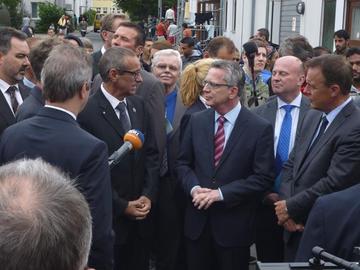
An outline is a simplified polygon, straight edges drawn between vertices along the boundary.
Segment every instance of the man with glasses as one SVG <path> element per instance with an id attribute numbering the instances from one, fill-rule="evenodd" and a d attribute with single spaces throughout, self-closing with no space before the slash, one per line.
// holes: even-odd
<path id="1" fill-rule="evenodd" d="M 192 115 L 182 139 L 177 167 L 178 176 L 188 197 L 184 230 L 187 241 L 188 270 L 228 269 L 248 269 L 248 265 L 251 245 L 254 241 L 255 225 L 255 215 L 258 197 L 266 190 L 272 186 L 274 157 L 273 152 L 273 131 L 271 125 L 251 112 L 240 104 L 239 97 L 242 73 L 239 66 L 233 61 L 216 60 L 211 66 L 205 79 L 203 93 L 206 103 L 212 108 Z"/>
<path id="2" fill-rule="evenodd" d="M 113 203 L 113 229 L 115 233 L 115 245 L 114 250 L 115 270 L 143 270 L 148 269 L 149 257 L 149 242 L 150 232 L 149 216 L 157 192 L 159 171 L 158 153 L 152 130 L 148 120 L 149 114 L 146 109 L 143 99 L 135 95 L 137 87 L 142 81 L 140 61 L 135 53 L 130 49 L 114 47 L 107 50 L 100 60 L 99 69 L 103 82 L 100 88 L 90 99 L 84 110 L 79 116 L 78 121 L 82 127 L 106 143 L 111 154 L 124 144 L 124 135 L 131 129 L 136 129 L 145 134 L 145 140 L 142 148 L 125 156 L 117 166 L 113 168 L 111 172 Z"/>
<path id="3" fill-rule="evenodd" d="M 100 36 L 103 41 L 104 44 L 101 49 L 97 51 L 92 54 L 93 62 L 93 77 L 99 73 L 99 71 L 98 64 L 101 57 L 105 52 L 107 49 L 111 47 L 111 43 L 113 35 L 120 24 L 121 23 L 127 21 L 126 15 L 122 14 L 108 14 L 101 19 L 101 27 Z"/>

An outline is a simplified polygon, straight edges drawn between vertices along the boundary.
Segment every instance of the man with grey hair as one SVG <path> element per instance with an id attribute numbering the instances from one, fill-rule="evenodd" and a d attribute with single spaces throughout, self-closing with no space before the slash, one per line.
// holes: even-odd
<path id="1" fill-rule="evenodd" d="M 149 260 L 150 230 L 149 216 L 157 194 L 159 169 L 158 155 L 154 135 L 148 120 L 149 114 L 145 106 L 145 102 L 142 98 L 135 95 L 138 84 L 142 82 L 140 61 L 136 54 L 130 49 L 114 47 L 107 50 L 99 62 L 99 69 L 103 82 L 97 92 L 91 96 L 87 105 L 84 110 L 79 116 L 78 120 L 81 126 L 108 145 L 109 153 L 113 152 L 123 145 L 125 134 L 131 129 L 136 129 L 145 134 L 145 140 L 142 148 L 125 156 L 111 171 L 113 202 L 113 227 L 115 234 L 115 245 L 114 249 L 115 269 L 128 270 L 143 270 L 148 269 Z"/>
<path id="2" fill-rule="evenodd" d="M 185 191 L 189 196 L 185 217 L 185 235 L 187 239 L 188 270 L 214 269 L 214 264 L 219 269 L 248 269 L 250 246 L 254 241 L 255 225 L 255 212 L 259 195 L 272 186 L 274 157 L 273 152 L 273 131 L 270 124 L 241 105 L 239 99 L 239 91 L 244 90 L 238 88 L 241 77 L 240 67 L 233 61 L 217 60 L 212 64 L 204 81 L 203 95 L 208 105 L 213 108 L 192 115 L 181 142 L 180 152 L 176 170 Z"/>
<path id="3" fill-rule="evenodd" d="M 161 270 L 163 269 L 170 270 L 174 269 L 182 263 L 178 253 L 182 237 L 182 228 L 180 212 L 180 208 L 183 198 L 179 198 L 178 182 L 176 177 L 174 168 L 179 148 L 180 128 L 180 121 L 185 112 L 186 108 L 183 103 L 177 85 L 182 68 L 182 60 L 179 52 L 172 49 L 166 49 L 155 52 L 152 62 L 152 73 L 164 84 L 165 90 L 165 114 L 167 126 L 167 144 L 160 172 L 160 179 L 158 199 L 155 210 L 155 243 L 156 269 Z"/>
<path id="4" fill-rule="evenodd" d="M 6 270 L 34 269 L 49 270 L 85 270 L 91 244 L 91 219 L 89 207 L 84 197 L 75 187 L 75 183 L 68 178 L 64 173 L 40 159 L 33 160 L 26 159 L 16 161 L 0 167 L 0 261 L 1 269 Z"/>
<path id="5" fill-rule="evenodd" d="M 51 52 L 44 65 L 42 72 L 43 93 L 47 104 L 42 108 L 36 116 L 17 123 L 4 131 L 0 144 L 0 164 L 24 157 L 41 157 L 51 164 L 60 168 L 69 174 L 71 178 L 76 178 L 76 183 L 79 189 L 83 193 L 89 204 L 93 221 L 93 239 L 88 266 L 98 269 L 112 270 L 112 234 L 111 230 L 112 216 L 110 174 L 107 160 L 108 156 L 106 146 L 103 142 L 81 129 L 76 121 L 77 115 L 84 107 L 88 99 L 91 76 L 91 66 L 87 54 L 70 45 L 59 45 Z"/>

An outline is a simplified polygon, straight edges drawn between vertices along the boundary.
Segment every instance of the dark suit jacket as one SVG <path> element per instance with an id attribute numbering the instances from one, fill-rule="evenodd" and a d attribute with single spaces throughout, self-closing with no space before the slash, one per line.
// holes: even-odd
<path id="1" fill-rule="evenodd" d="M 39 111 L 45 104 L 45 100 L 42 94 L 42 90 L 36 86 L 35 87 L 31 89 L 30 94 L 19 107 L 16 113 L 15 117 L 17 122 L 35 116 Z"/>
<path id="2" fill-rule="evenodd" d="M 93 73 L 92 78 L 93 78 L 99 73 L 99 69 L 98 65 L 101 57 L 102 55 L 102 54 L 101 50 L 99 50 L 91 54 L 92 58 L 92 69 Z"/>
<path id="3" fill-rule="evenodd" d="M 146 72 L 145 70 L 141 70 L 141 74 L 143 81 L 138 87 L 136 91 L 136 95 L 141 96 L 145 102 L 146 109 L 149 113 L 149 122 L 152 129 L 155 135 L 155 142 L 158 149 L 159 155 L 159 160 L 163 159 L 162 158 L 166 143 L 165 113 L 165 105 L 164 88 L 163 84 L 150 73 Z M 91 94 L 96 93 L 100 88 L 102 81 L 102 77 L 98 74 L 94 79 L 91 89 Z"/>
<path id="4" fill-rule="evenodd" d="M 272 186 L 274 177 L 273 172 L 274 157 L 273 150 L 273 129 L 269 123 L 242 107 L 217 168 L 214 167 L 214 109 L 209 109 L 192 115 L 182 141 L 177 168 L 177 172 L 186 193 L 189 197 L 185 218 L 185 235 L 192 240 L 198 239 L 204 229 L 206 223 L 210 222 L 214 239 L 220 245 L 224 247 L 250 246 L 254 240 L 254 222 L 257 196 Z M 216 189 L 220 187 L 225 201 L 215 203 L 207 210 L 197 210 L 191 202 L 190 191 L 196 185 L 212 189 Z"/>
<path id="5" fill-rule="evenodd" d="M 70 175 L 71 178 L 75 178 L 80 191 L 83 193 L 89 204 L 93 221 L 93 234 L 92 249 L 90 253 L 89 266 L 99 269 L 112 269 L 112 241 L 111 226 L 112 222 L 111 193 L 111 188 L 109 170 L 107 162 L 107 149 L 104 143 L 80 128 L 76 121 L 66 113 L 55 109 L 43 107 L 36 116 L 15 124 L 7 129 L 3 134 L 0 146 L 0 160 L 2 164 L 17 159 L 24 157 L 35 158 L 40 157 L 51 164 L 60 168 Z"/>
<path id="6" fill-rule="evenodd" d="M 186 110 L 181 120 L 180 127 L 180 139 L 181 141 L 183 137 L 188 123 L 190 119 L 192 114 L 198 112 L 202 111 L 207 109 L 205 105 L 201 102 L 199 98 L 198 98 L 195 103 L 194 103 L 189 107 Z"/>
<path id="7" fill-rule="evenodd" d="M 309 110 L 306 115 L 302 123 L 297 141 L 287 163 L 285 163 L 282 172 L 282 182 L 280 190 L 281 197 L 285 198 L 289 214 L 295 221 L 305 223 L 307 216 L 316 200 L 319 196 L 344 189 L 359 182 L 360 156 L 360 111 L 351 101 L 339 113 L 318 142 L 306 157 L 306 152 L 310 145 L 321 120 L 322 113 L 316 110 Z"/>
<path id="8" fill-rule="evenodd" d="M 359 184 L 345 190 L 327 195 L 318 198 L 309 216 L 298 251 L 296 261 L 306 261 L 313 256 L 311 251 L 314 246 L 319 246 L 323 248 L 328 252 L 349 261 L 356 261 L 359 257 L 353 253 L 354 246 L 359 246 L 360 242 L 360 218 L 360 202 L 359 198 L 360 190 Z"/>
<path id="9" fill-rule="evenodd" d="M 0 95 L 0 134 L 8 127 L 16 122 L 15 117 L 4 96 L 1 92 Z M 18 84 L 19 90 L 23 99 L 24 101 L 29 94 L 30 90 L 30 89 L 21 83 Z"/>
<path id="10" fill-rule="evenodd" d="M 142 149 L 130 153 L 115 167 L 111 171 L 111 176 L 113 195 L 114 228 L 116 235 L 116 243 L 121 244 L 125 243 L 130 229 L 140 223 L 139 233 L 149 233 L 147 226 L 147 218 L 143 221 L 134 221 L 125 216 L 124 213 L 129 201 L 138 199 L 141 195 L 145 195 L 153 202 L 155 201 L 157 192 L 158 184 L 159 167 L 158 154 L 154 141 L 154 137 L 148 121 L 149 114 L 147 113 L 144 102 L 141 97 L 136 96 L 126 97 L 127 103 L 127 108 L 130 119 L 132 129 L 139 129 L 145 136 L 145 141 Z M 85 108 L 78 116 L 78 121 L 83 128 L 107 144 L 110 154 L 119 148 L 123 143 L 123 137 L 125 133 L 115 112 L 101 90 L 98 90 L 89 100 Z"/>

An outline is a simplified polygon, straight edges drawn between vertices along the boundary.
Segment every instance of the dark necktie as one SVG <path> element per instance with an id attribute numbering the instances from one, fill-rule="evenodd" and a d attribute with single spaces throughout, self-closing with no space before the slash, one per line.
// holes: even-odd
<path id="1" fill-rule="evenodd" d="M 281 125 L 281 127 L 278 141 L 276 153 L 276 175 L 278 176 L 280 174 L 283 164 L 287 161 L 289 152 L 290 143 L 291 135 L 292 119 L 291 112 L 294 107 L 294 105 L 285 105 L 280 108 L 285 110 L 285 115 Z M 277 177 L 275 180 L 275 183 L 274 188 L 275 192 L 278 192 L 280 185 L 281 181 L 281 177 Z"/>
<path id="2" fill-rule="evenodd" d="M 318 142 L 324 133 L 326 128 L 328 124 L 328 120 L 327 120 L 326 116 L 323 116 L 321 121 L 321 125 L 318 133 L 315 139 L 314 139 L 307 152 L 308 154 L 311 151 Z"/>
<path id="3" fill-rule="evenodd" d="M 218 126 L 217 131 L 214 138 L 214 144 L 215 148 L 214 155 L 214 163 L 215 167 L 217 167 L 221 158 L 224 149 L 225 139 L 224 123 L 226 120 L 224 116 L 220 116 L 217 120 Z"/>
<path id="4" fill-rule="evenodd" d="M 120 114 L 120 120 L 122 127 L 125 132 L 129 131 L 131 128 L 131 126 L 130 121 L 126 112 L 126 106 L 125 102 L 120 102 L 117 106 L 116 108 L 119 110 Z"/>
<path id="5" fill-rule="evenodd" d="M 17 90 L 16 86 L 10 86 L 7 90 L 6 92 L 9 94 L 11 103 L 12 109 L 14 113 L 15 114 L 19 105 L 17 100 L 16 97 L 16 90 Z"/>

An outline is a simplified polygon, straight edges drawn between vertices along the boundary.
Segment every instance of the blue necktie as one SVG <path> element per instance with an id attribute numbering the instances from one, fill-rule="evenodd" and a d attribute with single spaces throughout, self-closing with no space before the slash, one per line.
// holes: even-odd
<path id="1" fill-rule="evenodd" d="M 276 154 L 276 172 L 277 178 L 275 179 L 274 192 L 278 192 L 280 185 L 280 177 L 278 177 L 284 163 L 288 158 L 290 142 L 291 132 L 292 120 L 291 111 L 294 107 L 294 105 L 285 105 L 281 107 L 281 108 L 285 110 L 286 114 L 285 115 L 282 123 L 278 142 Z"/>

